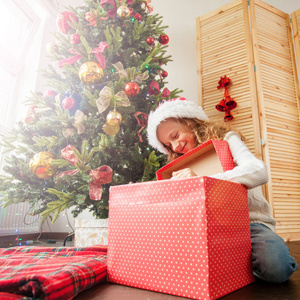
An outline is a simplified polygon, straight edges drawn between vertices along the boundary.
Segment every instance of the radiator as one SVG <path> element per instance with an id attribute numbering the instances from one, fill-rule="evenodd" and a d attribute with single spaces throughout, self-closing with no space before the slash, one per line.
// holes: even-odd
<path id="1" fill-rule="evenodd" d="M 39 215 L 35 216 L 28 216 L 29 207 L 29 203 L 20 203 L 18 204 L 11 205 L 6 208 L 0 208 L 0 235 L 15 235 L 29 233 L 35 233 L 40 232 L 41 228 L 41 220 Z"/>

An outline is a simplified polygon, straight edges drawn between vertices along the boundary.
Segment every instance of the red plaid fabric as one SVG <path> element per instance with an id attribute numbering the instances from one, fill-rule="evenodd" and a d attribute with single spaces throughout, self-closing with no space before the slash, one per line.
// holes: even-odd
<path id="1" fill-rule="evenodd" d="M 26 299 L 26 297 L 40 298 L 48 300 L 55 299 L 61 299 L 65 300 L 74 298 L 78 293 L 91 287 L 105 280 L 107 271 L 107 263 L 106 258 L 107 250 L 107 246 L 95 246 L 83 248 L 65 247 L 52 248 L 48 247 L 29 247 L 23 246 L 4 249 L 0 249 L 0 299 Z"/>

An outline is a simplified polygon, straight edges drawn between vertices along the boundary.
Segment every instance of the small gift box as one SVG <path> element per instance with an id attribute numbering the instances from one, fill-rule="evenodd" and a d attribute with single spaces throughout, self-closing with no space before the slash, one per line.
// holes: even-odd
<path id="1" fill-rule="evenodd" d="M 207 176 L 233 169 L 235 167 L 229 147 L 227 141 L 217 140 L 210 140 L 204 143 L 169 163 L 157 171 L 156 175 L 158 180 L 166 179 L 170 179 L 172 176 L 172 172 L 180 170 L 186 168 L 190 168 L 193 172 L 199 176 Z"/>
<path id="2" fill-rule="evenodd" d="M 246 285 L 253 282 L 249 217 L 247 190 L 244 186 L 236 183 L 201 176 L 184 179 L 165 180 L 110 187 L 109 213 L 108 256 L 108 280 L 115 283 L 170 294 L 197 299 L 217 299 Z"/>
<path id="3" fill-rule="evenodd" d="M 108 245 L 108 219 L 75 219 L 75 247 L 86 247 L 96 245 Z"/>

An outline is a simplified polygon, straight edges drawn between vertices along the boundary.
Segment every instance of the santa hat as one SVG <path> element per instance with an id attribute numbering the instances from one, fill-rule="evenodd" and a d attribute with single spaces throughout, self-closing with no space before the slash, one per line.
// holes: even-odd
<path id="1" fill-rule="evenodd" d="M 168 154 L 167 150 L 162 143 L 158 140 L 157 135 L 157 128 L 160 123 L 169 118 L 194 118 L 205 121 L 208 121 L 208 118 L 203 109 L 192 101 L 187 100 L 186 98 L 180 97 L 181 98 L 170 99 L 172 100 L 162 102 L 155 111 L 151 111 L 148 118 L 148 125 L 147 129 L 148 141 L 151 146 L 156 149 L 162 153 Z"/>

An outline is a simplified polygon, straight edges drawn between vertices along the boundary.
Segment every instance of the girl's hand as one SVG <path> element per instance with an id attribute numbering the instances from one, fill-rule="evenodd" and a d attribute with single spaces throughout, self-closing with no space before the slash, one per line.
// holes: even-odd
<path id="1" fill-rule="evenodd" d="M 184 168 L 186 169 L 181 169 L 183 170 L 176 171 L 172 173 L 172 178 L 170 179 L 186 178 L 197 176 L 190 168 Z"/>

